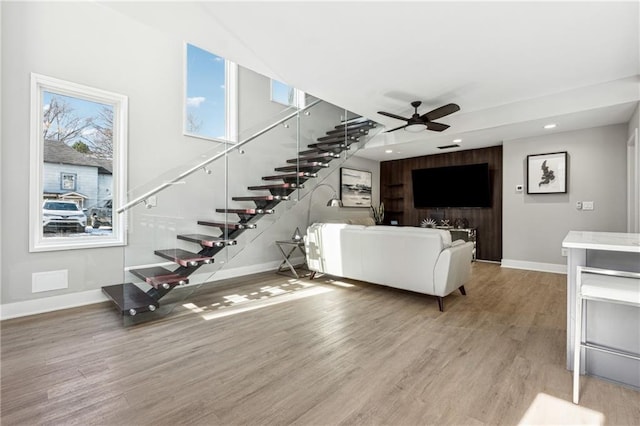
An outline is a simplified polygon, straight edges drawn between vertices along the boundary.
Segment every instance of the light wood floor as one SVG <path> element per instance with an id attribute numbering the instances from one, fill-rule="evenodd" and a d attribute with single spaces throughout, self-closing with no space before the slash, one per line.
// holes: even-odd
<path id="1" fill-rule="evenodd" d="M 445 313 L 440 313 L 433 297 L 358 282 L 332 281 L 329 277 L 295 281 L 269 272 L 200 289 L 186 300 L 191 305 L 177 307 L 170 318 L 125 328 L 121 317 L 108 303 L 1 322 L 1 422 L 3 426 L 46 424 L 165 425 L 185 424 L 266 425 L 279 424 L 322 425 L 349 424 L 392 425 L 455 424 L 459 425 L 516 424 L 539 392 L 571 401 L 571 375 L 565 368 L 566 277 L 562 275 L 504 269 L 495 264 L 475 263 L 465 297 L 457 292 L 445 299 Z M 608 424 L 640 424 L 640 393 L 598 379 L 587 377 L 582 380 L 581 406 L 604 413 Z"/>

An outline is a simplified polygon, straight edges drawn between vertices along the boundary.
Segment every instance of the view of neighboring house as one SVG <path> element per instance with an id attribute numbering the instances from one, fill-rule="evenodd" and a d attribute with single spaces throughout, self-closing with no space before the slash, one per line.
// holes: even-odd
<path id="1" fill-rule="evenodd" d="M 62 199 L 76 202 L 81 209 L 102 204 L 111 197 L 112 179 L 112 164 L 111 160 L 99 159 L 79 152 L 63 142 L 47 140 L 44 143 L 44 160 L 43 179 L 44 199 Z"/>

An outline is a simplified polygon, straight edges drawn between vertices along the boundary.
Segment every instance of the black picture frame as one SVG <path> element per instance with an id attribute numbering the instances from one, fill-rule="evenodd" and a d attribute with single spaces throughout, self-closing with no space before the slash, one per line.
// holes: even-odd
<path id="1" fill-rule="evenodd" d="M 567 167 L 568 151 L 550 153 L 527 155 L 527 194 L 562 194 L 567 193 L 567 181 L 568 171 Z"/>

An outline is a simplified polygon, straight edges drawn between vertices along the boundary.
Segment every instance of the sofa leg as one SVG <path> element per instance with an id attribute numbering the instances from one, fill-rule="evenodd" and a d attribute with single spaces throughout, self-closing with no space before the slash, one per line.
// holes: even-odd
<path id="1" fill-rule="evenodd" d="M 466 295 L 466 291 L 464 287 L 465 286 L 460 286 L 459 289 L 462 295 Z"/>
<path id="2" fill-rule="evenodd" d="M 437 296 L 437 300 L 440 312 L 443 312 L 444 310 L 444 301 L 443 297 Z"/>
<path id="3" fill-rule="evenodd" d="M 310 275 L 309 280 L 313 280 L 316 274 L 316 271 L 312 271 Z"/>

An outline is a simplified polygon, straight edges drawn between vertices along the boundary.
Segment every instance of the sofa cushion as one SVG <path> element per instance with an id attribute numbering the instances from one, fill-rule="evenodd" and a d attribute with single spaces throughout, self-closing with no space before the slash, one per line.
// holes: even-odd
<path id="1" fill-rule="evenodd" d="M 442 241 L 443 248 L 446 248 L 450 247 L 452 242 L 451 233 L 447 230 L 428 228 L 405 226 L 389 226 L 379 225 L 374 227 L 367 227 L 368 230 L 379 232 L 389 232 L 400 235 L 403 234 L 408 234 L 417 235 L 428 234 L 439 235 Z"/>

